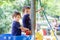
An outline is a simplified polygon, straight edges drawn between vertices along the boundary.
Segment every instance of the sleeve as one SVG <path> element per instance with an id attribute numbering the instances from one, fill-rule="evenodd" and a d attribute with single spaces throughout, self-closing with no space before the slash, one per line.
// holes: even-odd
<path id="1" fill-rule="evenodd" d="M 23 20 L 23 26 L 26 27 L 28 26 L 29 20 L 28 22 L 28 17 L 26 16 L 24 16 L 22 22 Z"/>
<path id="2" fill-rule="evenodd" d="M 18 23 L 13 23 L 13 27 L 18 28 L 16 29 L 20 29 L 21 25 Z"/>

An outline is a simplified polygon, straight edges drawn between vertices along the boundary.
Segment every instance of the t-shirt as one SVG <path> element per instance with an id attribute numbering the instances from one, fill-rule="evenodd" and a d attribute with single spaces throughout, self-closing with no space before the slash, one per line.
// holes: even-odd
<path id="1" fill-rule="evenodd" d="M 20 23 L 16 21 L 13 21 L 12 24 L 12 34 L 13 36 L 17 36 L 21 35 L 21 31 L 20 27 L 21 27 Z"/>
<path id="2" fill-rule="evenodd" d="M 30 31 L 31 29 L 31 21 L 29 16 L 31 16 L 29 14 L 25 14 L 23 17 L 23 21 L 22 19 L 23 23 L 23 27 L 25 27 L 29 29 Z"/>

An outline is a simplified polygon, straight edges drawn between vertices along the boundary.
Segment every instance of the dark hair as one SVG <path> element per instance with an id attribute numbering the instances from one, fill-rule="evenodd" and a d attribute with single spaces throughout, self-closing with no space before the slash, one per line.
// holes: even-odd
<path id="1" fill-rule="evenodd" d="M 15 11 L 12 16 L 12 18 L 16 17 L 18 14 L 21 18 L 21 14 L 20 13 Z"/>
<path id="2" fill-rule="evenodd" d="M 25 6 L 24 5 L 23 10 L 24 13 L 25 9 L 30 9 L 30 6 Z"/>

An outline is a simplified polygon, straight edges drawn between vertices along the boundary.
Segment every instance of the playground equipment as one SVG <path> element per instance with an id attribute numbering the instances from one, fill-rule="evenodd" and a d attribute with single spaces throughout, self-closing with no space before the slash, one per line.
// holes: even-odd
<path id="1" fill-rule="evenodd" d="M 30 40 L 31 39 L 31 35 L 29 36 L 24 35 L 18 36 L 12 36 L 12 34 L 1 34 L 0 36 L 0 40 Z"/>
<path id="2" fill-rule="evenodd" d="M 43 40 L 44 40 L 44 36 L 45 36 L 45 40 L 58 40 L 57 36 L 56 36 L 55 31 L 53 29 L 46 15 L 45 9 L 46 7 L 44 7 L 44 10 L 42 11 L 45 18 L 49 26 L 49 27 L 46 28 L 41 30 L 43 30 Z M 41 0 L 37 0 L 40 1 L 40 5 L 38 7 L 40 6 L 43 7 L 43 5 L 41 4 Z M 47 31 L 46 29 L 50 28 L 48 32 Z M 46 37 L 47 33 L 50 34 Z M 37 26 L 38 28 L 39 26 Z M 40 19 L 39 20 L 40 20 Z M 41 28 L 40 29 L 41 29 Z M 38 32 L 38 31 L 37 32 Z M 50 37 L 49 36 L 50 36 Z M 49 38 L 48 38 L 49 37 Z"/>
<path id="3" fill-rule="evenodd" d="M 0 36 L 0 40 L 13 40 L 13 36 L 10 34 L 1 34 Z"/>

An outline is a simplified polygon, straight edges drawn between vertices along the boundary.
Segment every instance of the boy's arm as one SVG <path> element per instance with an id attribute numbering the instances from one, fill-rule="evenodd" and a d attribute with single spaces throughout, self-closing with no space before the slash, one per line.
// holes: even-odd
<path id="1" fill-rule="evenodd" d="M 31 35 L 32 33 L 32 31 L 27 28 L 21 27 L 19 28 L 23 31 L 21 32 L 25 32 L 27 35 Z"/>
<path id="2" fill-rule="evenodd" d="M 30 29 L 24 27 L 20 27 L 20 29 L 24 32 Z"/>

